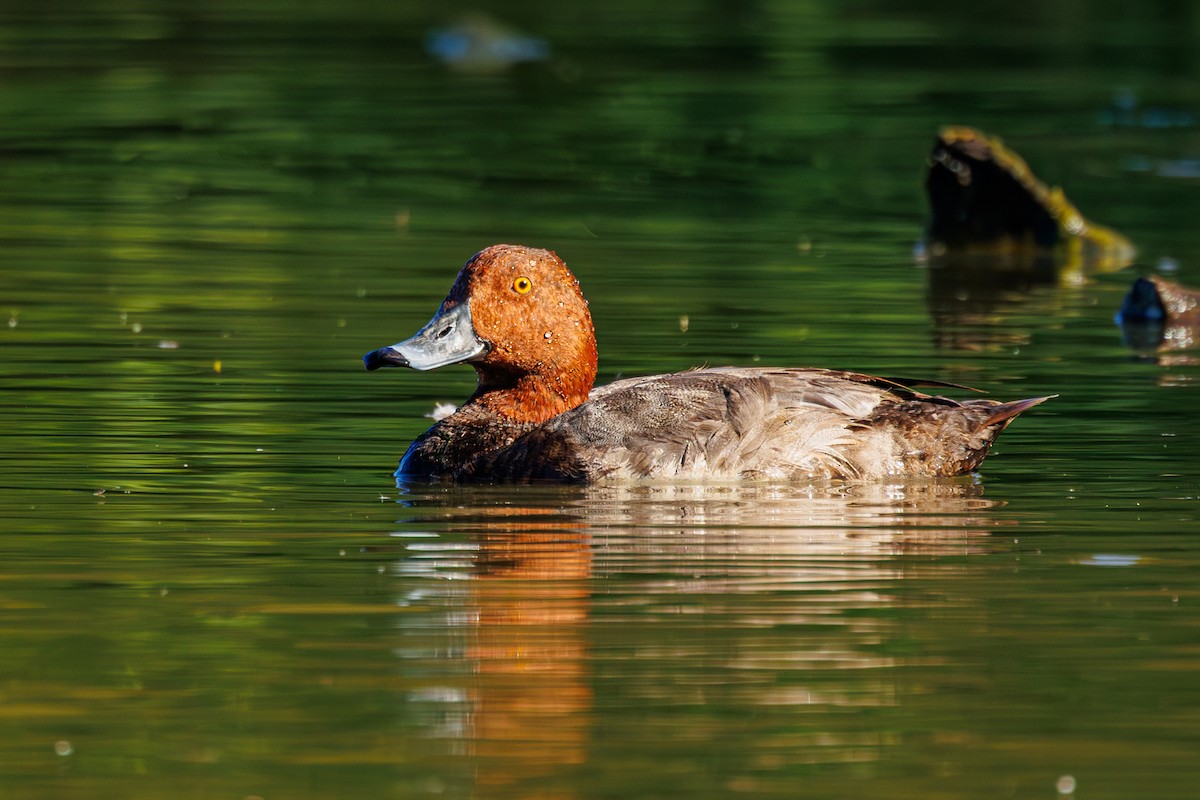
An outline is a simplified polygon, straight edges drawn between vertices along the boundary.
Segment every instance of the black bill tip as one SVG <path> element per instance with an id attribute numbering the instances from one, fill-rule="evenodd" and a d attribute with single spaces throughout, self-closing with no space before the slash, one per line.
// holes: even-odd
<path id="1" fill-rule="evenodd" d="M 401 353 L 391 347 L 384 347 L 366 354 L 362 358 L 365 367 L 369 372 L 383 367 L 409 367 L 410 363 Z"/>

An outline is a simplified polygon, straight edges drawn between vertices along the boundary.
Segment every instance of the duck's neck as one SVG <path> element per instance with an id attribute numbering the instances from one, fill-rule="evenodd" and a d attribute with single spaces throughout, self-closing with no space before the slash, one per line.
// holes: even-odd
<path id="1" fill-rule="evenodd" d="M 537 373 L 507 374 L 479 369 L 479 386 L 468 402 L 512 422 L 539 424 L 576 407 L 586 401 L 594 379 L 594 373 L 568 373 L 549 376 Z"/>

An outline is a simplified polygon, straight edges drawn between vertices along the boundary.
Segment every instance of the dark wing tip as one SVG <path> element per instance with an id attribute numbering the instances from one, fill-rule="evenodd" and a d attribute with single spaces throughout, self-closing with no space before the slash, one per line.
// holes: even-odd
<path id="1" fill-rule="evenodd" d="M 1002 403 L 994 407 L 989 415 L 984 421 L 980 427 L 989 427 L 996 424 L 1006 424 L 1021 413 L 1048 400 L 1058 397 L 1058 395 L 1045 396 Z"/>

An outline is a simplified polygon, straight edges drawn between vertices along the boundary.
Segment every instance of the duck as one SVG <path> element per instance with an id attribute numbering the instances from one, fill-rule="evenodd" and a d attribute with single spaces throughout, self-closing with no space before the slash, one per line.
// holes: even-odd
<path id="1" fill-rule="evenodd" d="M 1200 291 L 1154 275 L 1136 278 L 1124 298 L 1120 309 L 1114 317 L 1120 327 L 1124 341 L 1137 351 L 1156 351 L 1162 355 L 1158 359 L 1160 363 L 1194 363 L 1194 357 L 1166 356 L 1170 351 L 1193 350 L 1200 341 Z"/>
<path id="2" fill-rule="evenodd" d="M 400 366 L 423 372 L 465 362 L 475 368 L 478 386 L 464 404 L 411 442 L 395 473 L 398 482 L 426 481 L 460 483 L 561 482 L 565 483 L 868 480 L 954 476 L 974 472 L 997 437 L 1016 416 L 1054 396 L 1003 402 L 978 397 L 961 401 L 921 392 L 915 386 L 951 387 L 955 384 L 888 378 L 823 368 L 711 367 L 622 379 L 597 387 L 598 352 L 592 318 L 578 279 L 553 250 L 496 243 L 468 259 L 431 320 L 410 338 L 362 356 L 367 371 Z"/>
<path id="3" fill-rule="evenodd" d="M 1193 325 L 1200 324 L 1200 290 L 1193 289 L 1157 276 L 1137 277 L 1130 288 L 1116 317 L 1117 324 L 1170 323 Z"/>

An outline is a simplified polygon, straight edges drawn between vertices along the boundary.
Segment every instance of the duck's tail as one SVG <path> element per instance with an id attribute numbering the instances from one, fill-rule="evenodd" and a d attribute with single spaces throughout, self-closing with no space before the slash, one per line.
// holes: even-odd
<path id="1" fill-rule="evenodd" d="M 1003 430 L 1019 414 L 1048 400 L 1058 397 L 1058 395 L 1045 396 L 1001 403 L 992 407 L 989 414 L 979 425 L 980 430 L 994 426 L 999 425 L 996 434 Z"/>

